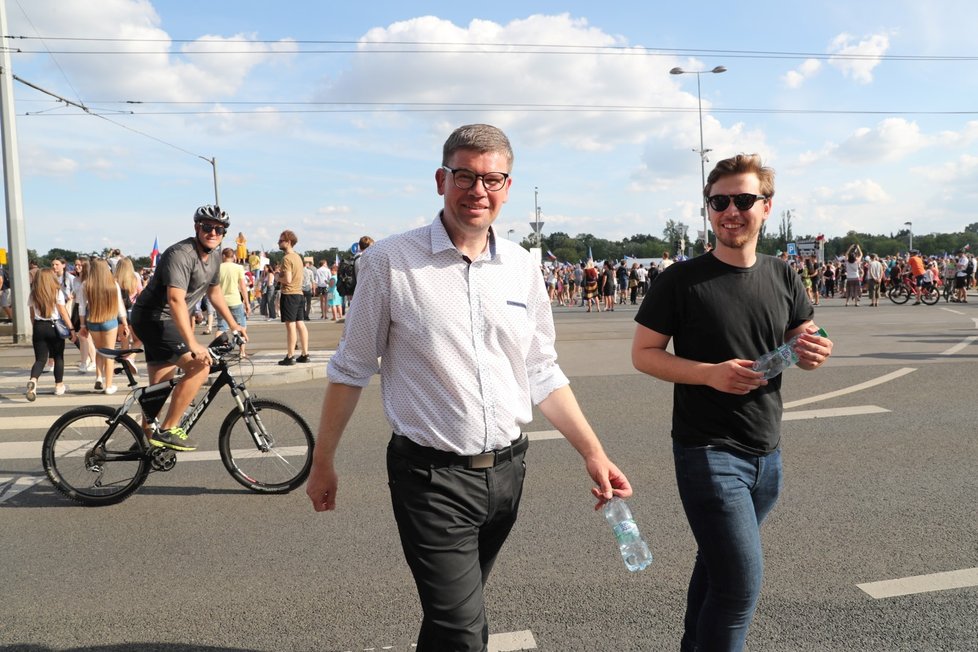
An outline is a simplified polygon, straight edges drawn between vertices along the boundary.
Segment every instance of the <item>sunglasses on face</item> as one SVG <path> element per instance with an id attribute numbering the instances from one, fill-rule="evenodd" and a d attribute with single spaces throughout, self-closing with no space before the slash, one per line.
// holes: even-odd
<path id="1" fill-rule="evenodd" d="M 204 233 L 209 234 L 215 232 L 219 235 L 223 235 L 227 233 L 226 228 L 222 226 L 206 224 L 201 224 L 200 228 Z"/>
<path id="2" fill-rule="evenodd" d="M 747 193 L 741 193 L 736 195 L 711 195 L 707 200 L 710 207 L 717 212 L 721 212 L 727 209 L 732 199 L 736 209 L 742 211 L 750 210 L 758 200 L 767 200 L 766 195 L 758 195 Z"/>

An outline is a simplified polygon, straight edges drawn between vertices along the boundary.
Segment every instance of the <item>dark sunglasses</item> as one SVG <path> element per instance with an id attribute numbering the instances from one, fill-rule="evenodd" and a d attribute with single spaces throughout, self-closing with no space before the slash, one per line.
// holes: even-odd
<path id="1" fill-rule="evenodd" d="M 736 195 L 713 195 L 707 198 L 708 203 L 714 211 L 721 212 L 727 209 L 732 199 L 737 210 L 744 211 L 749 210 L 759 200 L 766 200 L 768 196 L 745 193 L 741 193 Z"/>
<path id="2" fill-rule="evenodd" d="M 199 226 L 201 230 L 205 233 L 209 234 L 215 232 L 219 235 L 224 235 L 227 233 L 227 229 L 223 226 L 206 224 L 200 224 Z"/>

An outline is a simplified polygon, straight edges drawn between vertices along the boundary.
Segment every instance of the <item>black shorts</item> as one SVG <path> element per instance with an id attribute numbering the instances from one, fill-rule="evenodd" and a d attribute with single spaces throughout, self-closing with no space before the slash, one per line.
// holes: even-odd
<path id="1" fill-rule="evenodd" d="M 141 318 L 138 314 L 130 323 L 136 335 L 141 341 L 147 363 L 166 364 L 175 364 L 178 359 L 190 350 L 187 344 L 181 335 L 173 320 L 149 319 Z"/>
<path id="2" fill-rule="evenodd" d="M 280 316 L 282 322 L 293 322 L 304 321 L 305 317 L 305 297 L 301 294 L 282 294 L 280 297 Z"/>

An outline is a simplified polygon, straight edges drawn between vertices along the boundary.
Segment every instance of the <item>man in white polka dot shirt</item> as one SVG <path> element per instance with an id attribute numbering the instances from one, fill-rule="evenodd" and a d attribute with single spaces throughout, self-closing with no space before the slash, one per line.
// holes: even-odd
<path id="1" fill-rule="evenodd" d="M 417 651 L 486 650 L 488 635 L 482 589 L 497 555 L 516 520 L 525 471 L 526 438 L 520 427 L 531 420 L 534 403 L 583 457 L 599 506 L 615 495 L 627 498 L 633 492 L 626 477 L 608 458 L 555 360 L 553 315 L 537 264 L 526 250 L 495 234 L 491 227 L 508 197 L 514 153 L 504 133 L 489 125 L 466 125 L 456 130 L 444 144 L 443 165 L 434 172 L 438 195 L 444 196 L 444 208 L 430 225 L 376 242 L 360 259 L 356 297 L 348 314 L 343 338 L 327 369 L 329 379 L 307 491 L 317 512 L 335 509 L 338 480 L 333 461 L 339 440 L 371 375 L 380 372 L 384 410 L 395 431 L 386 453 L 391 497 L 404 553 L 415 578 L 424 613 Z"/>

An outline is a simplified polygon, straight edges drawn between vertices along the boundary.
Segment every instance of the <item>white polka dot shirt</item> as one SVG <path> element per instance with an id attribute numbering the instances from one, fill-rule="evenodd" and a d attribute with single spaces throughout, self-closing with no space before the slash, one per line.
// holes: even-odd
<path id="1" fill-rule="evenodd" d="M 423 446 L 468 455 L 506 447 L 519 437 L 522 425 L 532 420 L 532 406 L 569 382 L 557 364 L 552 313 L 537 262 L 520 246 L 490 234 L 489 248 L 469 265 L 451 241 L 439 216 L 430 225 L 378 241 L 361 256 L 356 293 L 347 317 L 344 335 L 328 366 L 329 382 L 364 387 L 374 373 L 381 372 L 383 406 L 394 431 Z"/>

